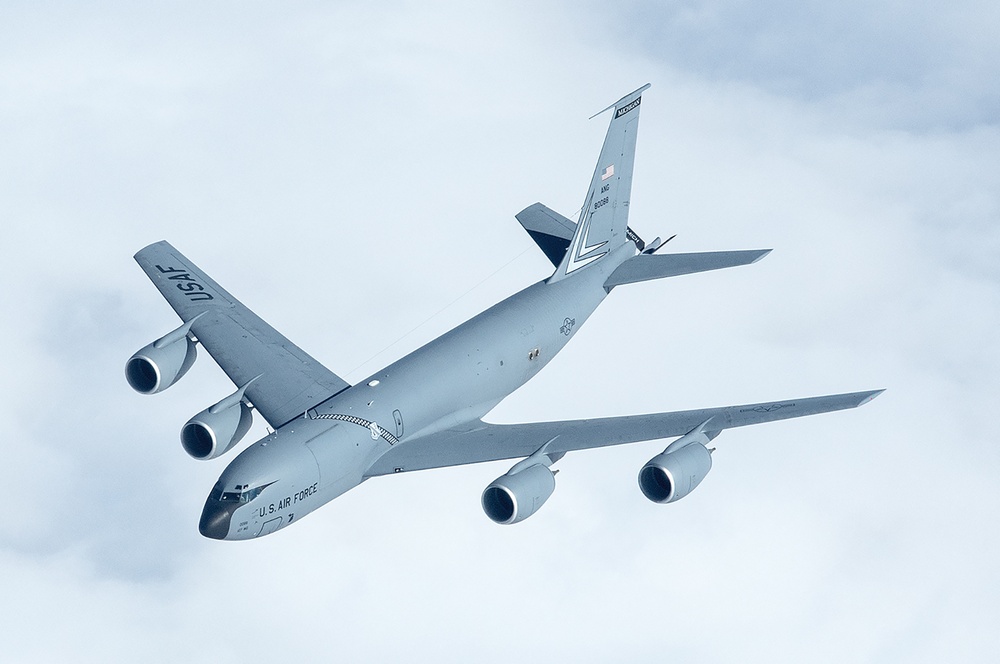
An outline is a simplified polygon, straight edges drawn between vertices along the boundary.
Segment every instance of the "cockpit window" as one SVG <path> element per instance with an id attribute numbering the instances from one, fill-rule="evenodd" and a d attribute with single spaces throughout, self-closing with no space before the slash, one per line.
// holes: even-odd
<path id="1" fill-rule="evenodd" d="M 213 490 L 211 497 L 217 501 L 225 503 L 248 503 L 257 497 L 270 483 L 253 488 L 248 485 L 236 485 L 231 491 L 225 491 L 222 483 L 217 483 Z"/>

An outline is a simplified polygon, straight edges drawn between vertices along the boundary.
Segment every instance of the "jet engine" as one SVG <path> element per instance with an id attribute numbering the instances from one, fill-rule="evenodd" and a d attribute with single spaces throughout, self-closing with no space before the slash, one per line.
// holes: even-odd
<path id="1" fill-rule="evenodd" d="M 700 442 L 692 442 L 673 450 L 668 449 L 647 462 L 639 474 L 639 486 L 645 496 L 650 500 L 657 503 L 670 503 L 686 496 L 703 480 L 711 468 L 712 464 L 711 452 Z"/>
<path id="2" fill-rule="evenodd" d="M 182 428 L 180 436 L 183 448 L 189 455 L 198 460 L 209 460 L 222 455 L 234 447 L 247 432 L 252 424 L 252 412 L 250 406 L 242 400 L 249 382 L 233 394 L 191 418 Z"/>
<path id="3" fill-rule="evenodd" d="M 707 448 L 708 443 L 718 435 L 719 431 L 705 431 L 712 419 L 710 419 L 675 441 L 660 454 L 652 459 L 640 470 L 638 478 L 640 489 L 649 500 L 658 503 L 669 503 L 683 498 L 696 488 L 709 472 L 712 465 L 711 450 Z"/>
<path id="4" fill-rule="evenodd" d="M 194 318 L 163 337 L 139 350 L 127 361 L 125 371 L 127 381 L 132 388 L 142 394 L 155 394 L 168 388 L 183 376 L 191 367 L 197 357 L 196 344 L 188 335 L 195 319 Z"/>
<path id="5" fill-rule="evenodd" d="M 498 524 L 511 524 L 519 522 L 534 514 L 553 493 L 555 486 L 554 472 L 543 462 L 536 462 L 528 466 L 515 465 L 508 473 L 493 481 L 484 491 L 482 497 L 482 506 L 488 517 Z"/>

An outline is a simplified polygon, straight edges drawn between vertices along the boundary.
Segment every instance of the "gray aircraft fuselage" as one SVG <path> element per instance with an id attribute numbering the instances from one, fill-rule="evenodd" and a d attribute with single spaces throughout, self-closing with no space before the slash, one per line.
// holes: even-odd
<path id="1" fill-rule="evenodd" d="M 629 241 L 569 279 L 541 281 L 513 295 L 274 431 L 242 452 L 225 469 L 205 505 L 199 525 L 202 534 L 214 539 L 243 540 L 269 534 L 299 519 L 361 483 L 371 465 L 395 445 L 410 445 L 424 436 L 478 420 L 545 366 L 566 344 L 608 294 L 604 282 L 619 265 L 636 254 L 636 246 Z M 233 490 L 240 487 L 264 487 L 255 497 Z"/>
<path id="2" fill-rule="evenodd" d="M 535 514 L 556 488 L 553 465 L 568 452 L 629 443 L 677 438 L 638 471 L 638 488 L 652 503 L 667 504 L 682 499 L 697 487 L 712 468 L 712 441 L 726 429 L 859 407 L 882 393 L 876 390 L 710 408 L 586 419 L 497 425 L 481 418 L 541 370 L 567 343 L 613 288 L 628 284 L 755 263 L 769 253 L 770 249 L 656 254 L 665 243 L 658 238 L 647 244 L 627 225 L 641 97 L 648 83 L 607 107 L 614 112 L 577 223 L 538 202 L 514 216 L 556 269 L 547 279 L 522 290 L 353 386 L 317 361 L 242 304 L 165 240 L 148 245 L 134 255 L 139 265 L 181 319 L 182 325 L 135 352 L 126 363 L 125 380 L 140 394 L 155 394 L 173 385 L 194 363 L 197 345 L 203 346 L 237 387 L 235 392 L 190 418 L 181 430 L 181 445 L 193 459 L 211 460 L 233 449 L 252 425 L 252 407 L 276 430 L 239 454 L 221 475 L 205 504 L 198 529 L 209 538 L 239 540 L 267 535 L 289 525 L 371 477 L 409 471 L 519 458 L 512 468 L 485 487 L 480 502 L 487 517 L 497 524 L 515 524 Z"/>

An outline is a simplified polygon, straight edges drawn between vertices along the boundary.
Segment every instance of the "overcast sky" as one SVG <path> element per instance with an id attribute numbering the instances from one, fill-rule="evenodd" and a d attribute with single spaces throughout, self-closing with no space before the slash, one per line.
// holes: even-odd
<path id="1" fill-rule="evenodd" d="M 1 660 L 13 662 L 466 661 L 938 662 L 995 661 L 1000 651 L 1000 428 L 995 414 L 1000 395 L 1000 13 L 996 2 L 687 2 L 140 3 L 4 2 L 0 7 L 0 242 L 4 255 L 0 326 L 6 355 L 0 378 L 4 508 L 0 513 Z M 635 475 L 663 441 L 571 454 L 560 462 L 556 493 L 539 513 L 515 527 L 497 527 L 480 510 L 479 494 L 509 463 L 414 473 L 367 482 L 286 531 L 244 544 L 201 538 L 196 525 L 207 493 L 232 456 L 200 464 L 182 453 L 177 432 L 186 419 L 233 389 L 206 353 L 178 386 L 152 398 L 132 393 L 122 375 L 129 354 L 177 325 L 176 318 L 130 257 L 149 242 L 167 239 L 282 332 L 350 382 L 360 379 L 552 270 L 512 216 L 535 200 L 575 217 L 592 173 L 609 117 L 586 118 L 646 82 L 630 223 L 645 238 L 676 235 L 671 251 L 774 248 L 758 265 L 618 288 L 558 359 L 489 417 L 510 422 L 654 412 L 879 388 L 889 391 L 863 409 L 724 432 L 712 472 L 695 493 L 675 505 L 653 505 L 639 493 Z"/>

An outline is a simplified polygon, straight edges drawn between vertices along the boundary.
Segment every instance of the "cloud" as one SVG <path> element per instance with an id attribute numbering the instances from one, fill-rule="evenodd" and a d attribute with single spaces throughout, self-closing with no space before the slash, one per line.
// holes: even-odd
<path id="1" fill-rule="evenodd" d="M 959 129 L 995 123 L 998 114 L 996 82 L 997 42 L 989 36 L 1000 21 L 995 5 L 974 0 L 946 6 L 893 2 L 873 3 L 769 3 L 766 7 L 742 2 L 717 3 L 696 1 L 664 4 L 632 2 L 616 8 L 621 20 L 592 24 L 593 33 L 609 35 L 620 48 L 715 81 L 755 85 L 770 92 L 828 107 L 836 106 L 840 112 L 863 123 L 888 128 L 924 130 Z M 600 16 L 599 5 L 586 15 Z"/>
<path id="2" fill-rule="evenodd" d="M 0 18 L 0 161 L 5 273 L 0 324 L 7 352 L 0 390 L 5 427 L 5 510 L 0 518 L 0 615 L 11 628 L 4 653 L 15 661 L 146 659 L 295 658 L 336 651 L 344 659 L 606 660 L 666 653 L 685 659 L 761 661 L 980 658 L 996 651 L 996 536 L 988 526 L 997 514 L 996 336 L 998 167 L 992 9 L 969 3 L 935 11 L 899 6 L 785 7 L 767 12 L 738 5 L 625 6 L 483 7 L 399 2 L 374 6 L 175 5 L 171 9 L 8 5 Z M 648 412 L 881 387 L 890 391 L 859 411 L 728 432 L 719 438 L 714 470 L 696 492 L 674 506 L 653 506 L 638 493 L 635 473 L 663 442 L 569 455 L 559 463 L 558 490 L 540 513 L 513 528 L 497 528 L 481 514 L 478 494 L 508 463 L 425 472 L 369 481 L 287 531 L 244 545 L 206 541 L 195 527 L 204 498 L 226 462 L 197 464 L 181 453 L 176 434 L 185 420 L 233 388 L 205 355 L 177 387 L 149 399 L 130 392 L 121 376 L 127 356 L 177 323 L 130 258 L 143 245 L 165 237 L 304 349 L 354 381 L 548 273 L 545 261 L 511 216 L 537 199 L 569 216 L 580 204 L 606 125 L 587 116 L 648 80 L 630 220 L 643 237 L 677 235 L 671 251 L 774 247 L 775 253 L 752 267 L 619 288 L 544 372 L 498 407 L 492 418 L 521 421 Z"/>

